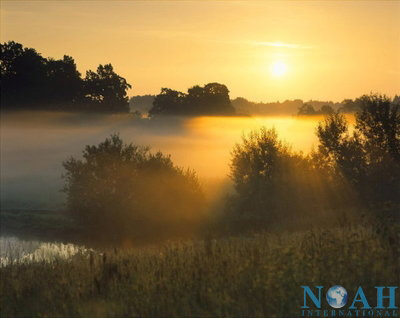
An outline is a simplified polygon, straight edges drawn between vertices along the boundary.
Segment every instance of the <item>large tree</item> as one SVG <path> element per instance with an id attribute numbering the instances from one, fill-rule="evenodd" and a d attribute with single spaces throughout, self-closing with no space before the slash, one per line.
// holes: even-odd
<path id="1" fill-rule="evenodd" d="M 46 96 L 46 86 L 47 82 L 46 71 L 46 60 L 32 48 L 25 48 L 20 44 L 13 41 L 1 44 L 1 60 L 0 64 L 1 74 L 1 83 L 2 105 L 17 107 L 21 107 L 24 105 L 28 105 L 40 103 L 44 101 Z"/>
<path id="2" fill-rule="evenodd" d="M 11 109 L 51 109 L 95 111 L 122 112 L 129 112 L 127 90 L 131 87 L 124 78 L 115 73 L 111 64 L 100 65 L 96 72 L 88 71 L 85 79 L 82 79 L 73 58 L 66 55 L 61 59 L 44 58 L 32 48 L 24 48 L 21 44 L 11 41 L 0 45 L 1 51 L 0 69 L 1 73 L 1 107 Z"/>
<path id="3" fill-rule="evenodd" d="M 99 65 L 96 72 L 90 71 L 92 70 L 87 71 L 84 81 L 84 101 L 89 110 L 93 109 L 112 112 L 129 112 L 129 100 L 127 94 L 127 89 L 132 87 L 124 78 L 115 73 L 112 64 L 107 64 L 105 65 Z"/>

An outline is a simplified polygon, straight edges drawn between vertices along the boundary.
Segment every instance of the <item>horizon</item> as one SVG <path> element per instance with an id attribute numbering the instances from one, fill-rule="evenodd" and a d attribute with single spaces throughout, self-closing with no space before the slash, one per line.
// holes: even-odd
<path id="1" fill-rule="evenodd" d="M 231 98 L 244 97 L 250 101 L 266 103 L 296 99 L 340 102 L 373 92 L 394 96 L 399 93 L 400 73 L 400 47 L 399 34 L 396 22 L 400 12 L 400 2 L 386 1 L 355 2 L 307 1 L 294 2 L 224 1 L 215 2 L 179 1 L 164 2 L 122 1 L 101 3 L 81 2 L 48 2 L 1 1 L 1 42 L 12 40 L 35 49 L 45 57 L 61 58 L 65 54 L 73 57 L 81 74 L 90 69 L 95 70 L 98 64 L 111 63 L 117 72 L 134 87 L 127 92 L 129 96 L 158 94 L 162 86 L 185 92 L 192 85 L 219 82 L 228 86 Z"/>

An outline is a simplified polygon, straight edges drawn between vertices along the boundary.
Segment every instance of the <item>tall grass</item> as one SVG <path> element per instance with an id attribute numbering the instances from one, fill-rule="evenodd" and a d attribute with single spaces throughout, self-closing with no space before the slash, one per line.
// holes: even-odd
<path id="1" fill-rule="evenodd" d="M 392 224 L 381 233 L 374 224 L 361 225 L 277 235 L 261 234 L 253 236 L 178 243 L 170 242 L 162 247 L 130 250 L 118 249 L 76 255 L 67 260 L 56 260 L 52 262 L 14 263 L 0 269 L 0 299 L 1 317 L 191 317 L 195 316 L 210 317 L 299 317 L 303 298 L 301 285 L 322 285 L 327 288 L 336 284 L 344 286 L 352 296 L 359 285 L 363 286 L 369 299 L 375 299 L 374 286 L 396 285 L 399 281 L 399 246 L 391 238 L 390 233 L 398 233 L 398 229 Z"/>

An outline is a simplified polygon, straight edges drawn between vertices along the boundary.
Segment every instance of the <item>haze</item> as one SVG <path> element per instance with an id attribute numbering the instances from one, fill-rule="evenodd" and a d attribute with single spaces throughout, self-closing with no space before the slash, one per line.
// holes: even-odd
<path id="1" fill-rule="evenodd" d="M 96 68 L 99 63 L 111 62 L 117 71 L 134 86 L 129 95 L 157 94 L 163 86 L 185 91 L 191 85 L 218 82 L 226 84 L 231 89 L 231 97 L 243 96 L 254 101 L 272 101 L 299 98 L 305 100 L 312 99 L 340 101 L 345 98 L 353 98 L 372 91 L 384 93 L 393 96 L 398 92 L 400 80 L 400 43 L 398 23 L 400 15 L 400 2 L 396 1 L 273 1 L 269 2 L 255 1 L 110 1 L 104 2 L 52 1 L 1 1 L 1 42 L 13 40 L 36 49 L 44 55 L 59 58 L 66 53 L 74 57 L 81 72 Z M 274 76 L 274 65 L 280 65 L 282 76 Z"/>
<path id="2" fill-rule="evenodd" d="M 62 206 L 64 200 L 60 191 L 63 187 L 62 174 L 62 162 L 72 156 L 80 158 L 85 145 L 97 144 L 113 133 L 119 133 L 125 142 L 150 146 L 153 152 L 160 150 L 172 156 L 172 160 L 179 166 L 195 169 L 208 195 L 213 197 L 225 189 L 221 186 L 228 183 L 229 165 L 234 144 L 241 141 L 242 135 L 263 126 L 276 128 L 280 137 L 290 143 L 294 150 L 307 152 L 317 145 L 315 129 L 322 116 L 301 117 L 291 116 L 245 117 L 225 117 L 163 118 L 135 120 L 131 115 L 87 115 L 76 113 L 16 112 L 18 113 L 3 113 L 1 120 L 1 194 L 3 207 L 12 208 L 52 208 Z"/>

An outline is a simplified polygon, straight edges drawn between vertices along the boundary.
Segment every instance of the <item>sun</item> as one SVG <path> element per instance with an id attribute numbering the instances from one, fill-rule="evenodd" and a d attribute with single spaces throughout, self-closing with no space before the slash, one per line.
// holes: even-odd
<path id="1" fill-rule="evenodd" d="M 272 75 L 276 77 L 280 77 L 286 74 L 288 69 L 287 64 L 281 61 L 276 61 L 272 63 L 271 66 L 270 70 Z"/>

